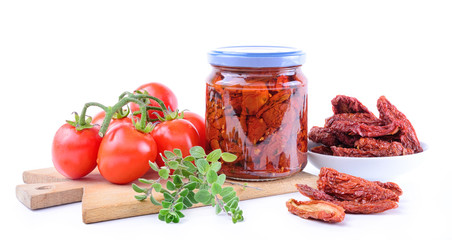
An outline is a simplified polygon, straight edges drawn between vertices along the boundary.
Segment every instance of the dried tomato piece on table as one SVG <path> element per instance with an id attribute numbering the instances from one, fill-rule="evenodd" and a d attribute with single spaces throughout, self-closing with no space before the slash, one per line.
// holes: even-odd
<path id="1" fill-rule="evenodd" d="M 289 211 L 304 218 L 311 218 L 324 220 L 328 219 L 325 214 L 331 214 L 329 216 L 334 212 L 331 207 L 334 205 L 341 209 L 346 213 L 361 214 L 367 214 L 378 213 L 398 207 L 398 196 L 402 195 L 403 191 L 396 183 L 390 182 L 383 183 L 378 181 L 370 181 L 344 173 L 340 173 L 333 169 L 327 168 L 322 168 L 317 183 L 317 189 L 305 184 L 295 184 L 297 190 L 303 195 L 312 200 L 310 201 L 298 201 L 291 199 L 285 203 Z M 325 203 L 329 203 L 328 207 Z"/>
<path id="2" fill-rule="evenodd" d="M 297 184 L 296 186 L 299 192 L 303 195 L 313 200 L 321 200 L 330 202 L 342 207 L 346 213 L 363 214 L 379 213 L 388 210 L 393 209 L 398 207 L 397 202 L 390 200 L 380 200 L 372 202 L 367 202 L 343 201 L 339 200 L 332 196 L 322 191 L 303 184 Z M 399 193 L 401 194 L 401 188 Z M 394 184 L 393 182 L 389 184 Z"/>
<path id="3" fill-rule="evenodd" d="M 323 167 L 320 171 L 319 178 L 317 182 L 318 186 L 318 189 L 340 200 L 360 202 L 364 203 L 367 202 L 372 202 L 380 200 L 392 200 L 397 202 L 399 200 L 399 196 L 391 190 L 381 187 L 376 183 L 362 178 L 339 172 L 335 169 Z"/>
<path id="4" fill-rule="evenodd" d="M 320 200 L 304 201 L 298 201 L 294 199 L 291 199 L 286 202 L 286 206 L 288 209 L 288 211 L 302 218 L 309 219 L 314 219 L 321 220 L 326 222 L 335 223 L 343 221 L 345 217 L 345 210 L 341 207 L 335 204 L 325 201 Z"/>
<path id="5" fill-rule="evenodd" d="M 311 199 L 312 200 L 318 200 L 331 201 L 335 201 L 338 200 L 334 197 L 322 191 L 311 187 L 305 184 L 296 184 L 296 187 L 299 192 L 303 195 Z"/>
<path id="6" fill-rule="evenodd" d="M 344 209 L 346 213 L 359 214 L 368 214 L 379 213 L 392 209 L 397 208 L 398 206 L 397 202 L 390 200 L 379 200 L 379 201 L 360 203 L 352 201 L 334 201 L 333 203 L 344 208 Z"/>

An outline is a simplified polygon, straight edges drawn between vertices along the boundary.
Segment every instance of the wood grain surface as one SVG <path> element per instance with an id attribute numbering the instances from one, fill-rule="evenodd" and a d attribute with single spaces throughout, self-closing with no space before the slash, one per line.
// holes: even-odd
<path id="1" fill-rule="evenodd" d="M 31 209 L 37 209 L 50 207 L 65 204 L 82 201 L 82 218 L 84 223 L 92 223 L 136 216 L 158 213 L 161 207 L 151 204 L 149 200 L 141 201 L 137 201 L 134 197 L 135 193 L 130 184 L 120 185 L 113 184 L 105 180 L 99 173 L 97 169 L 83 178 L 78 180 L 70 180 L 61 175 L 53 168 L 40 169 L 27 171 L 23 172 L 23 180 L 25 184 L 16 185 L 16 196 L 25 206 Z M 244 183 L 244 182 L 226 180 L 231 183 L 224 183 L 234 187 L 240 200 L 245 200 L 288 193 L 297 191 L 295 184 L 300 183 L 308 184 L 309 186 L 316 187 L 317 176 L 304 172 L 300 172 L 288 178 L 270 181 L 256 182 L 247 182 L 247 185 L 254 188 L 245 188 L 239 185 L 230 184 L 232 183 Z M 143 178 L 152 179 L 156 179 L 158 174 L 149 172 Z M 164 197 L 159 193 L 155 194 L 157 200 L 161 201 Z M 204 206 L 201 204 L 197 204 L 192 207 Z M 139 186 L 144 184 L 136 182 Z"/>

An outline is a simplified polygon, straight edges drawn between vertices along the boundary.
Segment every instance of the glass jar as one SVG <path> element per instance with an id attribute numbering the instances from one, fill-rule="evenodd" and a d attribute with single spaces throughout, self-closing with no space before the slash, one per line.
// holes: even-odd
<path id="1" fill-rule="evenodd" d="M 219 48 L 208 53 L 210 63 L 214 69 L 206 83 L 206 135 L 208 143 L 207 150 L 219 149 L 237 155 L 237 160 L 231 163 L 223 162 L 221 172 L 231 179 L 255 181 L 271 180 L 290 176 L 302 170 L 307 165 L 307 81 L 300 69 L 305 60 L 305 54 L 299 50 L 287 47 L 265 46 L 240 46 Z"/>

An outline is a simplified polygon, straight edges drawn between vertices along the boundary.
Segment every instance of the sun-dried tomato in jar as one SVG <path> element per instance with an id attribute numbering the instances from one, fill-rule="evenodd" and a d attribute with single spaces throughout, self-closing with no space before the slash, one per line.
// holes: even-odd
<path id="1" fill-rule="evenodd" d="M 305 54 L 299 50 L 287 47 L 263 46 L 240 46 L 236 47 L 223 47 L 209 52 L 209 62 L 214 69 L 207 81 L 206 92 L 206 131 L 208 143 L 207 150 L 221 149 L 234 154 L 238 157 L 236 161 L 231 163 L 224 162 L 221 171 L 232 179 L 260 181 L 282 178 L 292 175 L 302 170 L 307 165 L 307 81 L 301 71 L 301 66 L 305 60 Z"/>

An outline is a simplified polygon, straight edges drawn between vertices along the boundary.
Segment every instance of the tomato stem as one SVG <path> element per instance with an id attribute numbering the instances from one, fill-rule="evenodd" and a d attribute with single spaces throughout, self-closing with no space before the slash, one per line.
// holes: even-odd
<path id="1" fill-rule="evenodd" d="M 152 106 L 147 106 L 147 110 L 155 110 L 164 112 L 168 110 L 163 101 L 156 97 L 152 96 L 146 91 L 143 92 L 138 90 L 133 93 L 126 91 L 121 94 L 119 98 L 121 99 L 127 95 L 128 95 L 128 97 L 136 98 L 141 101 L 142 101 L 147 104 L 150 104 L 149 99 L 151 99 L 158 103 L 160 107 Z M 152 117 L 148 115 L 150 114 L 146 114 L 147 118 L 148 121 L 152 121 L 153 122 L 159 120 L 155 118 L 150 118 Z M 138 115 L 140 111 L 138 113 L 134 111 L 133 115 Z"/>
<path id="2" fill-rule="evenodd" d="M 127 97 L 122 97 L 119 101 L 118 103 L 111 107 L 109 107 L 104 111 L 106 112 L 105 117 L 100 130 L 99 129 L 99 134 L 102 138 L 104 136 L 107 130 L 114 113 L 121 110 L 126 105 L 131 102 L 133 102 L 139 105 L 142 116 L 146 116 L 147 110 L 146 112 L 146 107 L 147 105 L 143 102 L 141 101 L 132 94 L 131 94 Z M 134 124 L 136 129 L 143 132 L 147 132 L 147 120 L 145 117 L 141 117 L 139 124 Z M 126 93 L 121 96 L 125 96 Z"/>
<path id="3" fill-rule="evenodd" d="M 103 137 L 104 136 L 113 117 L 116 112 L 121 117 L 125 117 L 128 112 L 124 113 L 123 107 L 131 102 L 135 103 L 140 106 L 140 111 L 142 116 L 139 123 L 134 123 L 133 118 L 132 121 L 136 129 L 142 132 L 149 132 L 152 127 L 148 123 L 148 119 L 149 117 L 147 113 L 148 110 L 159 110 L 163 112 L 167 111 L 167 109 L 163 102 L 157 98 L 141 92 L 133 93 L 127 91 L 122 93 L 119 97 L 119 101 L 114 105 L 108 107 L 102 104 L 95 102 L 89 102 L 85 104 L 79 117 L 77 114 L 74 124 L 77 128 L 77 130 L 81 130 L 86 128 L 90 128 L 93 126 L 90 121 L 86 119 L 86 113 L 88 108 L 92 106 L 96 106 L 100 108 L 105 112 L 105 116 L 101 127 L 99 131 L 99 136 Z M 157 102 L 161 106 L 159 107 L 147 106 L 147 103 L 142 99 L 151 99 Z M 151 119 L 150 121 L 156 121 Z"/>
<path id="4" fill-rule="evenodd" d="M 93 102 L 89 102 L 85 104 L 79 117 L 78 116 L 78 120 L 76 116 L 76 120 L 75 122 L 77 131 L 78 130 L 82 130 L 86 128 L 92 128 L 91 121 L 87 122 L 86 119 L 86 112 L 89 106 L 96 106 L 102 108 L 105 112 L 107 108 L 107 107 L 99 103 Z"/>
<path id="5" fill-rule="evenodd" d="M 141 93 L 133 95 L 135 97 L 139 99 L 143 98 L 147 99 L 151 99 L 157 102 L 161 108 L 161 111 L 164 111 L 168 110 L 163 101 L 153 96 L 151 96 L 147 94 L 144 94 Z"/>

